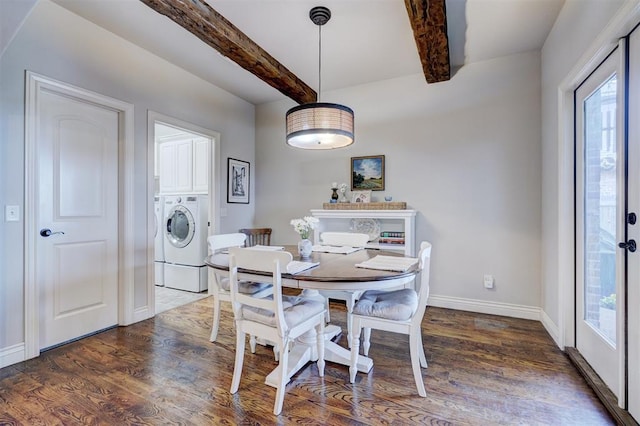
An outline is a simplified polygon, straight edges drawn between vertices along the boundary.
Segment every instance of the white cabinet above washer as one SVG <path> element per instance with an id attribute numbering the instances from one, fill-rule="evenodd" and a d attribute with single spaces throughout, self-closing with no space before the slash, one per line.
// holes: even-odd
<path id="1" fill-rule="evenodd" d="M 205 138 L 160 142 L 158 146 L 159 156 L 159 194 L 182 194 L 197 193 L 204 194 L 208 193 L 209 153 L 209 139 Z"/>

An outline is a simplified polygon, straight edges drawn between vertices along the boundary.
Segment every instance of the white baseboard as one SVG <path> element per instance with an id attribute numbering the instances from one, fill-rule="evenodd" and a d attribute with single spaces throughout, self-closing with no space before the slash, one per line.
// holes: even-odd
<path id="1" fill-rule="evenodd" d="M 132 324 L 134 323 L 148 319 L 154 316 L 150 314 L 150 310 L 148 306 L 144 306 L 134 310 Z M 131 324 L 127 324 L 127 325 L 131 325 Z"/>
<path id="2" fill-rule="evenodd" d="M 432 306 L 458 310 L 489 314 L 541 321 L 541 309 L 537 307 L 496 302 L 483 301 L 472 299 L 466 299 L 446 296 L 430 295 L 428 305 Z"/>
<path id="3" fill-rule="evenodd" d="M 14 345 L 0 349 L 0 368 L 3 368 L 7 366 L 21 362 L 25 360 L 25 347 L 24 343 Z"/>
<path id="4" fill-rule="evenodd" d="M 560 335 L 558 326 L 551 320 L 544 310 L 541 310 L 541 322 L 549 334 L 556 344 L 560 349 L 564 350 L 563 346 L 561 343 Z"/>

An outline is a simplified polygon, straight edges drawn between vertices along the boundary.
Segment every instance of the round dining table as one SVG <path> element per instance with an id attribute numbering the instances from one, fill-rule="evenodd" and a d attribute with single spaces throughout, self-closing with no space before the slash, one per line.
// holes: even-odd
<path id="1" fill-rule="evenodd" d="M 297 246 L 283 246 L 285 250 L 291 253 L 294 261 L 313 262 L 319 265 L 295 274 L 282 271 L 282 286 L 302 289 L 301 296 L 325 302 L 325 298 L 318 291 L 325 290 L 356 291 L 397 289 L 406 287 L 413 288 L 415 277 L 419 271 L 417 263 L 403 272 L 363 268 L 355 266 L 379 255 L 404 257 L 403 253 L 373 249 L 361 249 L 348 254 L 313 252 L 309 258 L 299 258 Z M 289 355 L 289 369 L 287 377 L 289 378 L 310 361 L 316 361 L 318 357 L 315 343 L 316 339 L 312 332 L 296 341 Z M 325 328 L 325 361 L 350 366 L 350 351 L 331 340 L 342 332 L 338 325 L 328 324 Z M 229 276 L 228 253 L 216 253 L 206 258 L 205 263 L 220 276 Z M 258 281 L 268 274 L 261 274 L 254 271 L 239 270 L 239 279 Z M 372 359 L 361 355 L 358 359 L 358 371 L 368 373 L 374 365 Z M 278 367 L 266 377 L 265 383 L 277 388 Z"/>

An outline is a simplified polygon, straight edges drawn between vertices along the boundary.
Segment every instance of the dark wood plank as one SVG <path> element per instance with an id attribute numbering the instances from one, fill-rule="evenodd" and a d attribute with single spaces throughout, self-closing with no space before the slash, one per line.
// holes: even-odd
<path id="1" fill-rule="evenodd" d="M 618 406 L 617 399 L 613 393 L 602 380 L 582 356 L 576 348 L 572 347 L 566 347 L 565 351 L 570 359 L 599 398 L 603 403 L 605 407 L 614 418 L 618 425 L 633 426 L 637 426 L 638 424 L 629 413 Z"/>
<path id="2" fill-rule="evenodd" d="M 424 74 L 428 83 L 447 81 L 451 78 L 450 71 L 450 62 L 445 0 L 405 0 L 405 4 L 413 31 Z"/>
<path id="3" fill-rule="evenodd" d="M 235 349 L 232 313 L 228 304 L 223 304 L 218 342 L 208 342 L 212 318 L 212 299 L 207 298 L 160 314 L 154 318 L 130 326 L 113 329 L 45 352 L 38 358 L 0 370 L 0 424 L 32 425 L 67 424 L 319 424 L 615 424 L 608 413 L 562 351 L 558 349 L 539 322 L 429 307 L 422 324 L 424 345 L 429 367 L 422 372 L 428 397 L 418 397 L 411 371 L 407 336 L 377 331 L 372 332 L 370 355 L 376 364 L 369 374 L 358 373 L 356 384 L 350 384 L 348 367 L 327 363 L 324 378 L 318 377 L 316 365 L 310 364 L 294 376 L 288 386 L 282 414 L 276 417 L 271 414 L 276 390 L 264 385 L 264 378 L 276 365 L 270 348 L 259 345 L 255 355 L 247 350 L 239 393 L 229 394 Z M 347 315 L 342 303 L 331 302 L 332 322 L 344 327 Z M 346 346 L 346 336 L 340 335 L 337 343 Z M 298 293 L 292 289 L 285 289 L 285 293 Z"/>
<path id="4" fill-rule="evenodd" d="M 247 36 L 229 21 L 216 11 L 204 0 L 140 0 L 145 4 L 157 12 L 169 18 L 213 48 L 285 95 L 299 103 L 315 102 L 317 98 L 316 92 Z"/>

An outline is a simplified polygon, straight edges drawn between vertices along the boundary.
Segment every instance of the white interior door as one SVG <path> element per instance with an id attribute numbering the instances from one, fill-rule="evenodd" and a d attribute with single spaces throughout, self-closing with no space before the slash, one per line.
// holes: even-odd
<path id="1" fill-rule="evenodd" d="M 119 128 L 118 112 L 86 101 L 50 91 L 42 91 L 38 103 L 37 142 L 37 198 L 39 202 L 35 219 L 41 231 L 36 244 L 36 279 L 40 293 L 40 348 L 46 348 L 116 324 L 118 320 L 118 149 Z"/>
<path id="2" fill-rule="evenodd" d="M 640 90 L 640 30 L 636 29 L 630 36 L 628 46 L 629 57 L 628 80 L 628 104 L 629 127 L 628 132 L 628 212 L 640 217 L 640 98 L 638 94 Z M 634 417 L 636 421 L 640 422 L 640 252 L 627 253 L 628 270 L 627 291 L 627 305 L 628 309 L 627 324 L 627 344 L 628 348 L 627 359 L 627 368 L 628 392 L 627 397 L 629 413 Z M 627 239 L 640 242 L 640 221 L 633 225 L 629 224 L 627 231 Z"/>
<path id="3" fill-rule="evenodd" d="M 620 334 L 623 315 L 621 299 L 624 295 L 623 287 L 624 251 L 617 248 L 617 242 L 624 240 L 624 193 L 624 165 L 623 132 L 619 130 L 622 79 L 620 79 L 620 49 L 616 49 L 576 91 L 576 281 L 576 347 L 586 360 L 619 399 L 623 393 L 621 389 L 621 358 L 624 342 Z"/>

